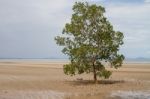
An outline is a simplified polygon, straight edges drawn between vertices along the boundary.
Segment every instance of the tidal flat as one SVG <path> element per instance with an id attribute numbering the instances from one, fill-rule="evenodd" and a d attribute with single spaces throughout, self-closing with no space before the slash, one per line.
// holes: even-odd
<path id="1" fill-rule="evenodd" d="M 0 63 L 0 99 L 126 99 L 126 97 L 129 99 L 150 99 L 150 96 L 148 96 L 150 93 L 150 64 L 148 63 L 126 63 L 120 68 L 116 70 L 108 67 L 106 68 L 113 72 L 112 76 L 108 80 L 100 79 L 99 80 L 98 84 L 94 84 L 92 80 L 93 80 L 93 75 L 91 74 L 85 74 L 73 76 L 68 76 L 63 73 L 63 65 L 69 62 L 65 61 L 53 61 L 45 60 L 47 61 L 41 60 L 42 61 L 36 60 L 1 60 Z M 82 79 L 84 80 L 77 80 L 79 79 L 83 78 Z"/>

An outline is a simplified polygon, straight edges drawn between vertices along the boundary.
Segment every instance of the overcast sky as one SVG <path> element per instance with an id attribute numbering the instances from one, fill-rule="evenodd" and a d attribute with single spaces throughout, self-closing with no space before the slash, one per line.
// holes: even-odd
<path id="1" fill-rule="evenodd" d="M 61 52 L 61 48 L 55 44 L 54 37 L 61 34 L 63 28 L 66 22 L 69 22 L 72 12 L 72 6 L 76 0 L 0 0 L 0 58 L 62 58 L 65 56 Z M 143 57 L 150 58 L 150 0 L 86 0 L 92 2 L 90 3 L 95 3 L 100 4 L 106 8 L 106 12 L 105 14 L 114 27 L 114 29 L 123 32 L 125 36 L 124 40 L 125 44 L 121 47 L 121 51 L 126 57 L 130 58 Z M 86 1 L 84 0 L 77 0 L 80 1 Z"/>

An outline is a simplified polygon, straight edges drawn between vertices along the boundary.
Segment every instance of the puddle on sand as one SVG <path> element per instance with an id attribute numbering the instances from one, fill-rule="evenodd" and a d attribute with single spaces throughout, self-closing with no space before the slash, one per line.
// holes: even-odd
<path id="1" fill-rule="evenodd" d="M 67 94 L 64 93 L 53 91 L 0 91 L 0 99 L 63 99 L 63 97 Z"/>
<path id="2" fill-rule="evenodd" d="M 150 99 L 150 90 L 148 91 L 121 91 L 113 92 L 111 95 L 111 97 L 115 99 L 115 97 L 121 99 Z"/>

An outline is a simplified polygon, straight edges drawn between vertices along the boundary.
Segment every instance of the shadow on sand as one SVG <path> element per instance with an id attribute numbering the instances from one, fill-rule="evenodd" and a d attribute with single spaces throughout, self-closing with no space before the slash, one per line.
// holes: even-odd
<path id="1" fill-rule="evenodd" d="M 71 84 L 76 85 L 92 85 L 96 83 L 92 80 L 75 80 L 73 81 L 65 81 L 68 82 Z M 125 83 L 125 81 L 123 80 L 97 80 L 99 81 L 95 84 L 114 84 L 121 83 Z"/>

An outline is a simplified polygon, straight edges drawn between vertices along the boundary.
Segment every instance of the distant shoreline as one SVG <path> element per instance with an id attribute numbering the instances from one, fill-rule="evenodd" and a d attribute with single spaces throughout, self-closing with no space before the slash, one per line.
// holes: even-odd
<path id="1" fill-rule="evenodd" d="M 44 59 L 40 58 L 42 59 L 38 58 L 40 59 L 36 58 L 37 59 L 33 58 L 27 58 L 29 59 L 25 58 L 27 59 L 19 58 L 15 58 L 17 59 L 11 58 L 5 59 L 7 58 L 3 59 L 1 57 L 0 62 L 5 61 L 36 61 L 49 62 L 69 62 L 69 59 L 50 59 L 46 58 L 48 59 L 44 58 L 46 59 L 42 58 Z M 139 63 L 144 64 L 142 63 L 146 64 L 150 64 L 150 60 L 126 60 L 125 59 L 124 64 L 129 64 L 127 63 L 133 64 L 137 64 L 135 63 L 141 64 Z"/>

